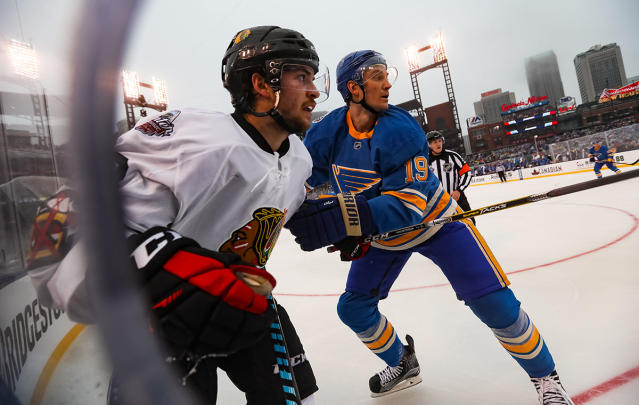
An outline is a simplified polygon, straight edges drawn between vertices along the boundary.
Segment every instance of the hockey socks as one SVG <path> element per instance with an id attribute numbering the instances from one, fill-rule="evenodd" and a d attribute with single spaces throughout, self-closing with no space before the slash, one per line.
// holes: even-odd
<path id="1" fill-rule="evenodd" d="M 467 303 L 471 309 L 486 325 L 490 327 L 500 343 L 506 350 L 520 365 L 530 377 L 541 377 L 549 375 L 554 369 L 555 365 L 551 355 L 541 335 L 526 313 L 520 307 L 520 303 L 509 288 L 505 288 L 492 293 Z"/>
<path id="2" fill-rule="evenodd" d="M 349 292 L 345 292 L 340 298 L 338 305 L 338 314 L 341 320 L 354 331 L 365 346 L 390 366 L 395 366 L 399 365 L 404 353 L 404 347 L 393 326 L 379 311 L 377 305 L 379 298 L 362 295 Z"/>

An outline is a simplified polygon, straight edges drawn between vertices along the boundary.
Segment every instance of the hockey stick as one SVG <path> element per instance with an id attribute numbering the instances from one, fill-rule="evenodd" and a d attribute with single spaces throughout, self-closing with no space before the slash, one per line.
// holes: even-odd
<path id="1" fill-rule="evenodd" d="M 474 217 L 543 200 L 593 188 L 610 184 L 639 176 L 639 170 L 632 170 L 599 179 L 591 180 L 553 189 L 545 193 L 535 194 L 504 202 L 499 203 L 437 219 L 425 223 L 421 223 L 366 237 L 360 244 L 366 244 L 380 240 L 390 238 L 437 225 L 444 224 Z M 332 252 L 338 250 L 335 246 L 330 246 L 327 251 Z"/>
<path id="2" fill-rule="evenodd" d="M 298 386 L 295 377 L 287 344 L 286 342 L 275 300 L 271 294 L 267 299 L 269 303 L 275 312 L 276 318 L 276 322 L 271 323 L 271 336 L 274 346 L 274 350 L 285 399 L 285 405 L 301 405 L 301 399 Z"/>
<path id="3" fill-rule="evenodd" d="M 639 163 L 639 159 L 636 160 L 632 163 L 630 163 L 618 162 L 618 164 L 630 165 L 631 166 L 636 164 Z"/>

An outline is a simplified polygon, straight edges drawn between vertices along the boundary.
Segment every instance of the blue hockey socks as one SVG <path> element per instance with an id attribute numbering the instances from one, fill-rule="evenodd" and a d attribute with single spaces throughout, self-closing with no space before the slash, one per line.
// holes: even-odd
<path id="1" fill-rule="evenodd" d="M 403 355 L 404 347 L 395 330 L 392 324 L 379 312 L 378 307 L 379 298 L 367 296 L 350 292 L 345 292 L 340 298 L 337 306 L 338 314 L 343 323 L 350 327 L 357 335 L 364 345 L 390 366 L 395 366 L 399 365 Z"/>
<path id="2" fill-rule="evenodd" d="M 491 328 L 499 342 L 530 376 L 534 378 L 547 376 L 556 368 L 551 355 L 541 335 L 526 313 L 520 307 L 520 303 L 509 288 L 505 288 L 466 303 L 479 319 Z"/>

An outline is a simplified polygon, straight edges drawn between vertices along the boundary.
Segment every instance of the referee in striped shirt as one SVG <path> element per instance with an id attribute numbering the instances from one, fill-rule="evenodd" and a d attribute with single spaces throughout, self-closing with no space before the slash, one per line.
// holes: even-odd
<path id="1" fill-rule="evenodd" d="M 430 167 L 433 172 L 440 180 L 444 188 L 458 204 L 462 210 L 467 211 L 471 209 L 467 199 L 463 191 L 470 185 L 472 176 L 469 166 L 457 152 L 443 148 L 444 138 L 440 132 L 436 131 L 431 131 L 426 134 L 430 151 L 429 156 L 429 161 Z M 474 217 L 470 219 L 475 223 Z"/>

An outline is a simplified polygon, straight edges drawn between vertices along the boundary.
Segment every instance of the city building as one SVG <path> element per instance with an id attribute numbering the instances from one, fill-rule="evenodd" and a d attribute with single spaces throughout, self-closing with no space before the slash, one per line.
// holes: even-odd
<path id="1" fill-rule="evenodd" d="M 516 99 L 514 92 L 507 91 L 503 93 L 500 87 L 499 89 L 494 90 L 482 93 L 479 101 L 474 102 L 475 115 L 481 117 L 486 124 L 495 123 L 502 123 L 502 106 L 507 105 L 514 104 Z"/>
<path id="2" fill-rule="evenodd" d="M 555 107 L 559 99 L 565 96 L 562 80 L 561 80 L 557 58 L 554 51 L 550 50 L 525 59 L 525 70 L 530 96 L 548 96 L 549 105 Z"/>
<path id="3" fill-rule="evenodd" d="M 573 61 L 575 66 L 582 103 L 595 102 L 604 89 L 616 88 L 621 87 L 627 83 L 626 75 L 620 48 L 615 42 L 607 45 L 596 45 L 592 47 L 587 51 L 576 55 Z"/>

